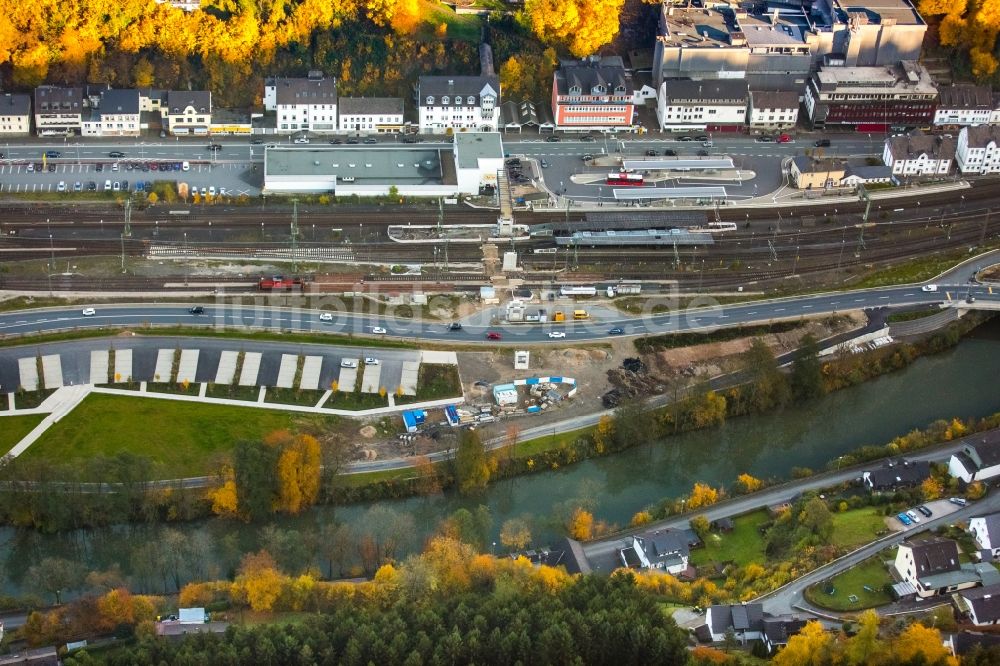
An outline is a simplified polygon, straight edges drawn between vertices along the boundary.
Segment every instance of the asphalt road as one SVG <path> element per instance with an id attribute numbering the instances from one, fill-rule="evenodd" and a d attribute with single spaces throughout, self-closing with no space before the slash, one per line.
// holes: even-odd
<path id="1" fill-rule="evenodd" d="M 975 306 L 1000 307 L 1000 289 L 992 289 L 968 282 L 977 269 L 996 262 L 996 254 L 972 260 L 936 283 L 937 291 L 923 291 L 920 286 L 910 285 L 800 296 L 730 305 L 690 308 L 675 313 L 651 315 L 639 318 L 613 317 L 600 321 L 488 326 L 472 323 L 460 331 L 449 331 L 444 323 L 412 319 L 394 319 L 379 315 L 349 312 L 337 307 L 338 300 L 333 298 L 317 299 L 317 306 L 331 308 L 334 313 L 334 322 L 320 322 L 317 310 L 229 304 L 205 305 L 205 315 L 191 316 L 186 307 L 174 305 L 99 305 L 94 316 L 84 316 L 81 309 L 64 307 L 0 313 L 0 336 L 113 326 L 170 325 L 201 325 L 252 330 L 263 330 L 371 335 L 375 327 L 384 328 L 388 337 L 458 344 L 487 343 L 487 333 L 500 333 L 503 344 L 550 343 L 564 345 L 568 343 L 607 339 L 612 328 L 619 327 L 628 336 L 711 330 L 718 327 L 751 324 L 862 309 L 961 301 L 971 294 L 976 300 Z M 556 330 L 566 332 L 564 339 L 550 339 L 547 334 Z"/>

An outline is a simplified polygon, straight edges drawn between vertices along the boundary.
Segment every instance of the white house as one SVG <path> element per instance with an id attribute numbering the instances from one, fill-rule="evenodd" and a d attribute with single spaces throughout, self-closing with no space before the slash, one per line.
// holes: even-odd
<path id="1" fill-rule="evenodd" d="M 8 136 L 29 134 L 31 125 L 31 97 L 26 94 L 2 94 L 0 98 L 0 135 Z"/>
<path id="2" fill-rule="evenodd" d="M 94 102 L 82 123 L 81 132 L 82 136 L 106 137 L 127 136 L 139 136 L 141 127 L 140 122 L 140 92 L 136 89 L 108 89 L 93 98 Z"/>
<path id="3" fill-rule="evenodd" d="M 984 581 L 983 576 L 988 575 L 982 567 L 992 570 L 994 576 L 1000 575 L 991 565 L 961 564 L 959 557 L 958 545 L 954 540 L 933 537 L 921 540 L 905 541 L 900 544 L 894 564 L 897 574 L 903 583 L 909 583 L 918 597 L 925 598 L 945 594 L 976 586 Z"/>
<path id="4" fill-rule="evenodd" d="M 973 624 L 978 626 L 995 625 L 1000 623 L 1000 584 L 995 584 L 968 590 L 958 593 L 967 609 L 968 615 Z"/>
<path id="5" fill-rule="evenodd" d="M 986 480 L 1000 475 L 1000 436 L 993 434 L 986 436 L 977 435 L 974 439 L 969 437 L 962 450 L 952 456 L 949 462 L 949 473 L 954 477 L 959 478 L 968 484 L 974 481 Z"/>
<path id="6" fill-rule="evenodd" d="M 670 80 L 662 82 L 657 100 L 657 115 L 662 131 L 675 131 L 703 130 L 708 131 L 731 131 L 743 128 L 747 121 L 747 102 L 749 94 L 747 82 L 742 79 L 715 79 L 711 80 Z"/>
<path id="7" fill-rule="evenodd" d="M 688 570 L 690 552 L 687 538 L 683 532 L 677 530 L 669 529 L 648 532 L 625 539 L 618 551 L 619 558 L 623 566 L 630 568 L 661 570 L 674 575 L 683 573 Z"/>
<path id="8" fill-rule="evenodd" d="M 276 112 L 276 131 L 280 134 L 293 134 L 301 131 L 328 134 L 336 132 L 338 128 L 338 101 L 336 80 L 325 76 L 321 71 L 309 71 L 307 78 L 292 78 L 272 77 L 265 80 L 264 102 L 265 110 Z"/>
<path id="9" fill-rule="evenodd" d="M 883 158 L 884 164 L 892 168 L 892 173 L 897 176 L 920 176 L 949 174 L 956 154 L 956 139 L 946 136 L 938 136 L 916 133 L 908 136 L 896 136 L 887 138 L 884 145 Z"/>
<path id="10" fill-rule="evenodd" d="M 46 85 L 37 87 L 34 91 L 34 112 L 35 130 L 38 136 L 44 136 L 71 135 L 80 131 L 82 126 L 82 116 L 84 108 L 84 100 L 83 89 L 79 87 L 62 87 Z"/>
<path id="11" fill-rule="evenodd" d="M 954 85 L 939 87 L 939 98 L 933 122 L 935 126 L 951 127 L 987 124 L 991 122 L 991 116 L 999 110 L 994 100 L 994 96 L 989 86 L 985 86 L 969 84 L 952 84 Z"/>
<path id="12" fill-rule="evenodd" d="M 474 131 L 494 132 L 498 130 L 500 111 L 500 85 L 498 76 L 490 75 L 474 76 L 420 76 L 418 83 L 418 112 L 420 132 L 438 134 Z"/>
<path id="13" fill-rule="evenodd" d="M 1000 173 L 1000 125 L 979 125 L 971 127 L 963 127 L 960 132 L 957 143 L 956 160 L 959 170 L 963 173 L 974 173 L 981 174 Z"/>
<path id="14" fill-rule="evenodd" d="M 337 107 L 338 115 L 338 129 L 342 132 L 377 133 L 393 133 L 400 132 L 404 129 L 403 112 L 403 100 L 399 98 L 362 97 L 358 98 L 345 97 L 339 98 Z"/>
<path id="15" fill-rule="evenodd" d="M 762 603 L 751 603 L 732 605 L 714 605 L 709 608 L 706 614 L 706 623 L 713 642 L 723 641 L 728 631 L 732 631 L 736 638 L 745 644 L 750 641 L 761 640 L 763 636 L 764 613 Z"/>
<path id="16" fill-rule="evenodd" d="M 799 101 L 798 93 L 790 91 L 750 91 L 748 122 L 751 129 L 779 129 L 795 127 L 798 119 Z"/>
<path id="17" fill-rule="evenodd" d="M 1000 557 L 1000 513 L 995 513 L 984 516 L 978 516 L 970 519 L 968 530 L 975 540 L 981 551 L 987 551 L 990 557 L 995 558 Z"/>
<path id="18" fill-rule="evenodd" d="M 173 135 L 208 135 L 212 121 L 212 103 L 210 91 L 176 91 L 172 90 L 164 93 L 160 107 L 163 129 Z"/>
<path id="19" fill-rule="evenodd" d="M 495 187 L 497 183 L 497 174 L 504 169 L 504 151 L 500 134 L 496 132 L 477 132 L 456 135 L 453 146 L 458 192 L 466 194 L 478 194 L 481 187 L 489 185 Z"/>

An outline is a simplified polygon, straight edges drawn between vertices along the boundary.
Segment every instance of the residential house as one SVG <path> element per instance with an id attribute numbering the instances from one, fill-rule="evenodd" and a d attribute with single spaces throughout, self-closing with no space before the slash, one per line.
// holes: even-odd
<path id="1" fill-rule="evenodd" d="M 968 530 L 975 540 L 986 560 L 1000 557 L 1000 513 L 970 518 Z"/>
<path id="2" fill-rule="evenodd" d="M 738 640 L 745 644 L 750 641 L 761 640 L 763 636 L 764 620 L 763 603 L 745 603 L 733 605 L 712 605 L 706 612 L 706 624 L 713 642 L 723 641 L 727 633 L 732 632 Z"/>
<path id="3" fill-rule="evenodd" d="M 791 164 L 790 173 L 794 187 L 801 189 L 823 189 L 837 186 L 845 176 L 847 166 L 845 161 L 832 158 L 822 158 L 818 159 L 803 155 L 793 157 Z"/>
<path id="4" fill-rule="evenodd" d="M 967 610 L 968 616 L 972 623 L 978 626 L 993 625 L 1000 623 L 1000 583 L 971 589 L 959 592 L 959 596 Z"/>
<path id="5" fill-rule="evenodd" d="M 556 127 L 562 129 L 605 130 L 632 127 L 635 110 L 635 100 L 631 82 L 620 56 L 592 56 L 582 60 L 562 61 L 559 68 L 553 75 L 551 107 Z"/>
<path id="6" fill-rule="evenodd" d="M 899 546 L 894 564 L 897 573 L 903 584 L 909 584 L 918 597 L 925 598 L 950 593 L 984 584 L 991 584 L 1000 581 L 1000 573 L 991 564 L 961 564 L 959 557 L 958 543 L 950 539 L 932 537 L 923 539 L 903 542 Z M 893 587 L 899 588 L 901 583 Z"/>
<path id="7" fill-rule="evenodd" d="M 949 462 L 949 473 L 954 477 L 959 478 L 967 483 L 989 479 L 1000 475 L 1000 433 L 992 433 L 976 435 L 968 438 L 961 451 L 952 456 Z"/>
<path id="8" fill-rule="evenodd" d="M 399 98 L 374 97 L 370 98 L 363 97 L 359 98 L 347 97 L 339 99 L 337 104 L 338 120 L 338 128 L 342 132 L 377 133 L 397 133 L 402 131 L 404 127 L 403 112 L 403 100 Z"/>
<path id="9" fill-rule="evenodd" d="M 38 136 L 68 136 L 81 132 L 84 104 L 84 96 L 82 87 L 63 87 L 46 85 L 37 87 L 34 91 L 34 112 L 35 130 Z"/>
<path id="10" fill-rule="evenodd" d="M 161 120 L 163 129 L 171 135 L 208 135 L 212 121 L 212 93 L 208 91 L 176 91 L 172 90 L 164 93 L 160 106 Z"/>
<path id="11" fill-rule="evenodd" d="M 855 187 L 861 184 L 887 184 L 893 181 L 892 168 L 884 165 L 871 166 L 863 165 L 848 165 L 845 170 L 845 174 L 840 183 L 841 186 Z"/>
<path id="12" fill-rule="evenodd" d="M 874 492 L 890 492 L 898 489 L 917 486 L 930 476 L 930 463 L 926 461 L 911 461 L 905 459 L 896 461 L 889 460 L 880 468 L 862 473 L 862 482 L 870 490 Z"/>
<path id="13" fill-rule="evenodd" d="M 950 172 L 955 159 L 957 142 L 953 137 L 937 135 L 929 135 L 918 132 L 910 135 L 888 137 L 885 141 L 883 156 L 883 163 L 892 168 L 893 176 L 915 176 L 944 175 Z"/>
<path id="14" fill-rule="evenodd" d="M 276 112 L 276 131 L 280 134 L 293 134 L 299 132 L 312 132 L 322 134 L 331 134 L 338 130 L 338 100 L 336 79 L 324 77 L 323 71 L 309 71 L 307 78 L 294 78 L 272 77 L 265 80 L 264 102 L 265 110 Z"/>
<path id="15" fill-rule="evenodd" d="M 965 655 L 978 647 L 987 648 L 994 646 L 1000 646 L 1000 634 L 987 633 L 967 631 L 963 631 L 958 633 L 945 636 L 943 640 L 943 644 L 949 651 L 951 655 L 957 657 Z"/>
<path id="16" fill-rule="evenodd" d="M 26 94 L 2 94 L 0 98 L 0 135 L 8 136 L 29 134 L 31 126 L 31 97 Z"/>
<path id="17" fill-rule="evenodd" d="M 657 118 L 663 131 L 687 131 L 692 130 L 715 131 L 739 131 L 746 125 L 749 90 L 746 80 L 737 79 L 719 79 L 715 80 L 668 80 L 661 85 L 657 101 Z"/>
<path id="18" fill-rule="evenodd" d="M 90 107 L 82 122 L 81 132 L 82 136 L 106 137 L 127 136 L 139 136 L 141 127 L 140 118 L 140 92 L 136 89 L 106 89 L 90 98 Z"/>
<path id="19" fill-rule="evenodd" d="M 788 615 L 780 616 L 765 616 L 763 623 L 763 642 L 769 653 L 773 654 L 787 645 L 790 638 L 800 632 L 807 623 L 806 619 L 798 616 Z"/>
<path id="20" fill-rule="evenodd" d="M 748 122 L 751 129 L 782 129 L 794 127 L 798 121 L 799 101 L 799 96 L 797 92 L 789 91 L 750 91 Z"/>
<path id="21" fill-rule="evenodd" d="M 495 75 L 461 76 L 421 76 L 418 81 L 418 119 L 420 132 L 439 134 L 472 131 L 497 131 L 500 117 L 500 89 L 499 78 Z"/>
<path id="22" fill-rule="evenodd" d="M 859 132 L 887 132 L 896 127 L 911 128 L 929 126 L 934 117 L 938 96 L 937 88 L 925 67 L 913 61 L 902 61 L 894 65 L 870 67 L 825 66 L 811 76 L 805 91 L 804 104 L 812 126 L 818 129 L 835 126 L 849 128 Z"/>
<path id="23" fill-rule="evenodd" d="M 668 529 L 649 532 L 630 537 L 624 541 L 619 551 L 619 557 L 623 566 L 640 569 L 657 569 L 675 575 L 687 572 L 690 552 L 687 536 L 682 531 Z"/>
<path id="24" fill-rule="evenodd" d="M 998 110 L 994 100 L 993 92 L 989 86 L 962 83 L 939 87 L 939 98 L 933 121 L 933 125 L 951 128 L 955 127 L 985 124 L 990 123 L 992 115 Z"/>
<path id="25" fill-rule="evenodd" d="M 1000 125 L 980 125 L 969 127 L 962 127 L 957 140 L 956 160 L 959 170 L 963 173 L 987 174 L 1000 173 Z"/>

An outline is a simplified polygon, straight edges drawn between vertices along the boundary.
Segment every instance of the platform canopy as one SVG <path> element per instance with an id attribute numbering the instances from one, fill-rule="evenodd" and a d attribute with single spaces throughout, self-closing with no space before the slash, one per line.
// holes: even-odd
<path id="1" fill-rule="evenodd" d="M 687 159 L 679 158 L 659 157 L 661 158 L 629 159 L 623 160 L 623 168 L 628 171 L 643 170 L 652 170 L 661 171 L 680 170 L 687 171 L 735 169 L 732 158 L 724 157 L 694 158 Z"/>
<path id="2" fill-rule="evenodd" d="M 715 186 L 709 186 L 693 187 L 679 187 L 667 188 L 649 187 L 617 188 L 612 191 L 616 200 L 680 199 L 722 199 L 727 198 L 727 192 L 725 187 Z"/>

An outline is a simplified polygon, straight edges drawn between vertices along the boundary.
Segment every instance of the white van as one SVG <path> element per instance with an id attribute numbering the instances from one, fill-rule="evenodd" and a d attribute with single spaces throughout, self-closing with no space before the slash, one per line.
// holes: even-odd
<path id="1" fill-rule="evenodd" d="M 358 361 L 355 359 L 343 359 L 340 364 L 342 368 L 346 368 L 355 369 L 358 367 Z"/>

